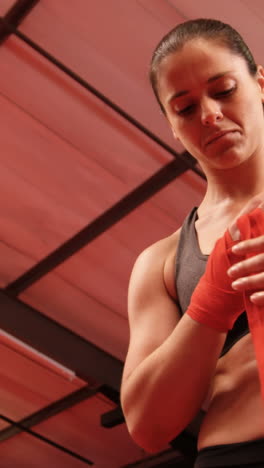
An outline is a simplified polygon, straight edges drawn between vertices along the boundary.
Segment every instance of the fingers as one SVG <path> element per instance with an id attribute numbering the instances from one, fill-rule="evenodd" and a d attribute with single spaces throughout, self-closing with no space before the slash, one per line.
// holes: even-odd
<path id="1" fill-rule="evenodd" d="M 240 232 L 238 228 L 236 223 L 237 219 L 241 217 L 241 216 L 251 212 L 252 211 L 257 208 L 264 210 L 264 192 L 262 192 L 250 200 L 243 208 L 236 217 L 235 219 L 228 228 L 232 239 L 235 241 L 239 241 L 241 239 Z"/>
<path id="2" fill-rule="evenodd" d="M 264 272 L 264 253 L 262 253 L 255 256 L 237 263 L 232 266 L 228 271 L 228 275 L 234 280 L 235 280 L 242 277 L 254 274 L 261 272 Z"/>
<path id="3" fill-rule="evenodd" d="M 240 242 L 232 247 L 232 252 L 237 255 L 242 256 L 249 254 L 255 253 L 256 254 L 264 252 L 264 235 L 243 241 Z"/>
<path id="4" fill-rule="evenodd" d="M 228 270 L 228 274 L 232 280 L 232 285 L 233 289 L 242 292 L 249 292 L 249 298 L 251 302 L 258 306 L 264 306 L 264 235 L 243 241 L 237 243 L 232 249 L 233 253 L 244 258 L 243 260 L 239 261 L 235 264 Z M 240 212 L 239 217 L 256 208 L 264 209 L 264 203 L 261 198 L 256 197 Z M 233 240 L 241 240 L 240 233 L 236 225 L 236 219 L 229 229 Z"/>
<path id="5" fill-rule="evenodd" d="M 250 298 L 251 302 L 258 306 L 264 306 L 264 291 L 258 291 L 260 292 L 256 292 L 251 295 L 250 294 L 249 300 Z"/>
<path id="6" fill-rule="evenodd" d="M 241 292 L 248 291 L 254 291 L 249 297 L 252 303 L 258 306 L 264 306 L 264 254 L 262 253 L 241 262 L 239 262 L 231 267 L 228 271 L 229 276 L 233 280 L 231 284 L 233 289 Z"/>
<path id="7" fill-rule="evenodd" d="M 232 282 L 232 288 L 236 290 L 241 292 L 249 290 L 253 290 L 257 292 L 256 290 L 263 289 L 264 291 L 264 273 L 262 272 L 257 274 L 249 276 L 241 277 Z"/>

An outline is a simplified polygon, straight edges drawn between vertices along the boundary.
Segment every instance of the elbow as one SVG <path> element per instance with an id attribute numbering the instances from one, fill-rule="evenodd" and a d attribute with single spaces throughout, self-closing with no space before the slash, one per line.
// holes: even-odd
<path id="1" fill-rule="evenodd" d="M 123 411 L 127 428 L 130 435 L 134 442 L 141 448 L 148 453 L 153 454 L 157 453 L 168 448 L 168 443 L 178 435 L 174 431 L 172 436 L 168 432 L 168 427 L 163 427 L 160 421 L 158 421 L 153 418 L 147 418 L 146 415 L 139 415 L 134 409 L 127 412 L 123 405 Z"/>
<path id="2" fill-rule="evenodd" d="M 147 404 L 147 401 L 142 402 L 142 400 L 131 396 L 131 392 L 125 391 L 125 385 L 121 389 L 121 404 L 127 428 L 130 435 L 136 444 L 148 453 L 156 453 L 168 448 L 170 441 L 179 435 L 183 429 L 180 414 L 175 417 L 175 413 L 180 413 L 170 409 L 169 413 L 163 409 L 162 405 L 158 408 Z"/>
<path id="3" fill-rule="evenodd" d="M 129 435 L 138 446 L 148 453 L 156 453 L 161 449 L 157 443 L 155 436 L 154 437 L 153 425 L 147 423 L 147 421 L 143 414 L 141 414 L 136 405 L 127 403 L 126 398 L 122 397 L 122 392 L 121 394 L 121 404 L 126 425 Z"/>
<path id="4" fill-rule="evenodd" d="M 128 426 L 128 430 L 133 441 L 146 452 L 151 454 L 155 454 L 168 448 L 169 440 L 166 439 L 163 434 L 158 434 L 159 431 L 155 431 L 155 428 L 144 428 L 140 427 L 139 429 L 135 428 L 129 428 Z"/>

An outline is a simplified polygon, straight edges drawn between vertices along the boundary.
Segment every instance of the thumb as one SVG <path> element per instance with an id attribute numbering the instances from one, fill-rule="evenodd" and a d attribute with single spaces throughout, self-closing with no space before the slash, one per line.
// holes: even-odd
<path id="1" fill-rule="evenodd" d="M 264 191 L 251 199 L 242 209 L 235 218 L 234 220 L 230 225 L 228 229 L 232 238 L 232 240 L 237 241 L 241 240 L 241 234 L 238 228 L 237 223 L 237 219 L 241 217 L 241 216 L 251 212 L 252 211 L 257 208 L 260 208 L 264 210 Z"/>

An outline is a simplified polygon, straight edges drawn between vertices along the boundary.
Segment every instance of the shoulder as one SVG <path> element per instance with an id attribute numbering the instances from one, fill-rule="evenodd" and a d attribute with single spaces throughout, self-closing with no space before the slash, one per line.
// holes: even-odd
<path id="1" fill-rule="evenodd" d="M 155 283 L 159 283 L 160 287 L 164 287 L 168 294 L 172 299 L 176 300 L 176 295 L 174 278 L 175 272 L 175 259 L 180 236 L 181 228 L 169 236 L 158 241 L 146 248 L 138 257 L 134 265 L 131 276 L 130 285 L 136 286 L 136 283 L 140 283 L 141 287 L 145 284 L 150 283 L 153 287 Z"/>

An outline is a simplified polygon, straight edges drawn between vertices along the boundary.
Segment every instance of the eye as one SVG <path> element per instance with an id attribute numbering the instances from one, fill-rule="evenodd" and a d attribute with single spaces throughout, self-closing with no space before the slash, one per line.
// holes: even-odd
<path id="1" fill-rule="evenodd" d="M 194 105 L 192 104 L 190 105 L 189 105 L 179 110 L 176 110 L 176 113 L 179 115 L 186 115 L 191 113 L 194 109 Z"/>
<path id="2" fill-rule="evenodd" d="M 236 86 L 232 86 L 232 87 L 222 91 L 215 93 L 215 97 L 223 97 L 231 95 L 235 90 L 236 88 Z"/>

